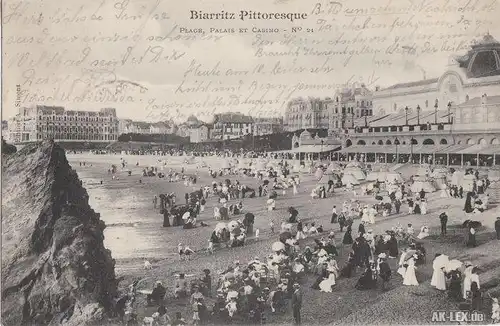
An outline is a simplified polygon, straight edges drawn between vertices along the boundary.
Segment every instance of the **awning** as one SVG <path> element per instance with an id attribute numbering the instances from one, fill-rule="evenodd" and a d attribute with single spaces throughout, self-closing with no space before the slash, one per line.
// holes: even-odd
<path id="1" fill-rule="evenodd" d="M 282 151 L 278 151 L 278 153 L 313 153 L 328 152 L 340 149 L 341 145 L 304 145 L 299 147 L 288 150 Z"/>
<path id="2" fill-rule="evenodd" d="M 474 154 L 487 155 L 500 154 L 500 145 L 416 145 L 412 146 L 406 145 L 397 145 L 397 149 L 395 145 L 354 145 L 349 147 L 343 148 L 339 151 L 342 153 L 365 153 L 396 154 L 396 152 L 399 154 L 444 154 Z"/>

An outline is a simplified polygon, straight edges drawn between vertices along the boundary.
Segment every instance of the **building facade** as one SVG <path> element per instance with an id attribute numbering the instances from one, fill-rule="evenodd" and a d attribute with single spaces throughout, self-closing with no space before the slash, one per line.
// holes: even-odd
<path id="1" fill-rule="evenodd" d="M 19 108 L 18 112 L 9 122 L 9 128 L 10 140 L 15 143 L 21 143 L 39 141 L 49 138 L 58 141 L 70 141 L 103 142 L 116 141 L 118 138 L 118 132 L 119 122 L 114 108 L 104 108 L 99 111 L 82 111 L 66 110 L 62 107 L 37 105 L 29 108 Z"/>
<path id="2" fill-rule="evenodd" d="M 354 145 L 401 145 L 500 145 L 500 95 L 490 97 L 483 93 L 483 96 L 471 99 L 457 106 L 450 105 L 447 110 L 428 111 L 420 110 L 406 110 L 402 112 L 386 115 L 382 117 L 372 117 L 367 127 L 350 128 L 343 134 L 344 148 Z"/>
<path id="3" fill-rule="evenodd" d="M 381 115 L 399 112 L 406 107 L 414 109 L 418 106 L 423 110 L 444 110 L 450 102 L 455 106 L 476 97 L 480 97 L 484 94 L 491 95 L 499 93 L 500 83 L 500 43 L 494 39 L 491 35 L 487 34 L 481 40 L 474 42 L 468 52 L 460 57 L 453 56 L 449 58 L 449 63 L 444 72 L 439 78 L 428 79 L 407 83 L 397 84 L 384 89 L 376 89 L 373 96 L 374 115 Z"/>
<path id="4" fill-rule="evenodd" d="M 155 123 L 139 121 L 134 121 L 130 119 L 120 119 L 119 126 L 119 133 L 122 134 L 134 133 L 135 134 L 171 134 L 175 132 L 174 127 L 172 124 L 165 122 L 153 122 Z"/>
<path id="5" fill-rule="evenodd" d="M 211 133 L 212 139 L 218 139 L 222 140 L 231 139 L 236 139 L 253 133 L 254 122 L 252 117 L 244 115 L 240 113 L 224 113 L 222 114 L 216 114 L 214 118 L 214 127 Z"/>
<path id="6" fill-rule="evenodd" d="M 209 127 L 205 124 L 202 124 L 198 126 L 193 126 L 190 130 L 190 142 L 193 143 L 199 143 L 204 142 L 210 139 L 210 131 Z"/>
<path id="7" fill-rule="evenodd" d="M 267 135 L 271 134 L 280 133 L 284 131 L 283 118 L 277 117 L 279 118 L 254 118 L 253 136 Z"/>
<path id="8" fill-rule="evenodd" d="M 336 91 L 333 97 L 328 97 L 323 99 L 315 98 L 310 98 L 306 99 L 302 98 L 295 99 L 289 102 L 285 114 L 284 124 L 287 131 L 294 131 L 302 129 L 323 129 L 338 130 L 344 128 L 352 127 L 355 119 L 364 116 L 370 116 L 373 114 L 372 101 L 372 93 L 363 83 L 359 87 L 356 84 L 351 87 Z"/>

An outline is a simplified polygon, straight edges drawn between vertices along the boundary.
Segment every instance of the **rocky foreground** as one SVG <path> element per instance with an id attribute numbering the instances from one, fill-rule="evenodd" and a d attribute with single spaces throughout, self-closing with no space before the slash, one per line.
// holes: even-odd
<path id="1" fill-rule="evenodd" d="M 68 163 L 63 149 L 49 140 L 41 144 L 27 146 L 16 153 L 3 156 L 2 209 L 2 317 L 4 325 L 34 324 L 38 325 L 57 324 L 64 322 L 68 325 L 100 324 L 112 306 L 113 298 L 116 294 L 117 285 L 114 269 L 114 262 L 109 251 L 103 245 L 103 231 L 105 227 L 98 214 L 88 205 L 88 193 L 82 186 L 77 174 Z"/>

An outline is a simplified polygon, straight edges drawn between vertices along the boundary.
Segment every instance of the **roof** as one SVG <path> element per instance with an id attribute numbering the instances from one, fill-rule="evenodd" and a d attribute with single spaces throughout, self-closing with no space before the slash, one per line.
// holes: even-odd
<path id="1" fill-rule="evenodd" d="M 280 151 L 278 152 L 289 153 L 316 153 L 333 151 L 339 149 L 341 145 L 340 146 L 340 142 L 338 145 L 303 145 L 299 147 L 291 149 L 291 150 Z"/>
<path id="2" fill-rule="evenodd" d="M 397 145 L 397 152 L 399 154 L 444 154 L 465 154 L 476 155 L 476 154 L 487 155 L 500 154 L 500 145 L 461 145 L 455 144 L 453 145 L 416 145 L 412 146 L 408 145 Z M 349 147 L 343 148 L 340 151 L 344 153 L 379 153 L 396 154 L 396 145 L 354 145 Z"/>
<path id="3" fill-rule="evenodd" d="M 391 86 L 384 89 L 385 90 L 403 88 L 414 87 L 428 85 L 433 84 L 438 82 L 438 78 L 434 78 L 432 79 L 428 79 L 416 81 L 412 82 L 402 83 L 395 84 Z"/>
<path id="4" fill-rule="evenodd" d="M 253 123 L 253 119 L 251 116 L 247 116 L 240 113 L 224 113 L 222 114 L 216 114 L 215 117 L 214 121 L 216 122 L 227 123 Z"/>
<path id="5" fill-rule="evenodd" d="M 480 105 L 482 102 L 482 98 L 480 97 L 476 97 L 459 105 L 460 106 L 471 106 Z M 486 104 L 500 104 L 500 95 L 495 95 L 497 96 L 487 96 L 486 99 Z"/>
<path id="6" fill-rule="evenodd" d="M 393 113 L 389 114 L 367 117 L 368 127 L 381 127 L 402 126 L 406 125 L 406 113 Z M 424 110 L 420 111 L 419 118 L 415 109 L 413 113 L 408 112 L 408 125 L 416 125 L 418 121 L 422 125 L 429 123 L 435 123 L 435 110 Z M 437 123 L 448 123 L 448 110 L 437 110 Z M 365 121 L 364 116 L 360 118 L 356 118 L 354 124 L 358 126 L 364 126 Z"/>

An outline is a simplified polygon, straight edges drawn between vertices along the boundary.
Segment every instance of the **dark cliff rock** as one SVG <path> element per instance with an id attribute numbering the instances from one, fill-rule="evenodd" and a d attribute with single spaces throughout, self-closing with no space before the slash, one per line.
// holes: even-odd
<path id="1" fill-rule="evenodd" d="M 82 186 L 77 174 L 70 166 L 65 156 L 64 150 L 49 140 L 40 144 L 28 145 L 16 153 L 5 157 L 3 162 L 2 199 L 2 317 L 4 325 L 34 324 L 39 325 L 52 325 L 65 322 L 69 325 L 81 325 L 97 323 L 105 317 L 107 312 L 111 309 L 117 286 L 114 270 L 114 262 L 109 251 L 103 245 L 103 231 L 105 226 L 100 217 L 88 204 L 88 194 Z"/>
<path id="2" fill-rule="evenodd" d="M 16 152 L 17 150 L 17 148 L 13 145 L 9 144 L 5 141 L 3 137 L 2 138 L 2 147 L 1 145 L 2 150 L 2 154 L 12 154 Z"/>

